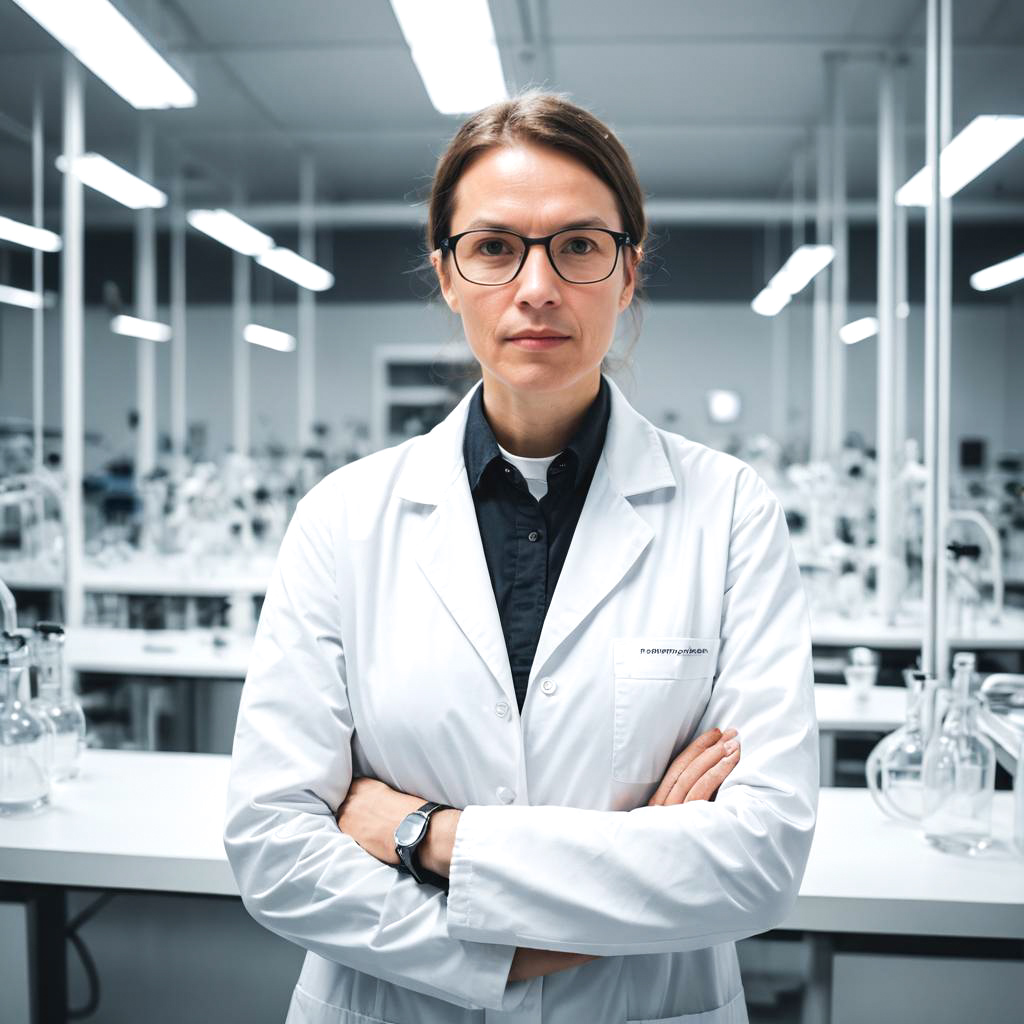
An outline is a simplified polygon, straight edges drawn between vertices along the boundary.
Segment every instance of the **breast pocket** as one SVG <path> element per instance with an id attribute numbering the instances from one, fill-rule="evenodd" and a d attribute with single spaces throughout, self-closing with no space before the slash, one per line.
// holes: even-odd
<path id="1" fill-rule="evenodd" d="M 613 638 L 614 681 L 614 707 L 612 775 L 617 782 L 647 784 L 660 781 L 671 757 L 677 740 L 690 734 L 699 720 L 707 703 L 717 664 L 720 638 L 688 637 L 643 637 Z"/>

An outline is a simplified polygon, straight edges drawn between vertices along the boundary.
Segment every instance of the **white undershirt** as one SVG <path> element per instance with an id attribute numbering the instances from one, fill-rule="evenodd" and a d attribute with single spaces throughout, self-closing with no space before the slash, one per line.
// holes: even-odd
<path id="1" fill-rule="evenodd" d="M 528 488 L 532 496 L 539 501 L 547 492 L 547 469 L 558 455 L 546 457 L 531 458 L 515 455 L 507 451 L 499 444 L 499 449 L 503 457 L 510 463 L 516 467 L 526 480 Z"/>

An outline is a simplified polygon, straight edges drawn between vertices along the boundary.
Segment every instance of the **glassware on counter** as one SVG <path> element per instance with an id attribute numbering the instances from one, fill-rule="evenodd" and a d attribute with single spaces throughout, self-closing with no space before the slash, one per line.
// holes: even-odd
<path id="1" fill-rule="evenodd" d="M 957 653 L 954 658 L 954 674 L 950 704 L 941 725 L 930 739 L 923 759 L 924 809 L 922 823 L 927 841 L 944 852 L 974 855 L 983 851 L 992 843 L 992 811 L 995 775 L 995 754 L 993 745 L 980 729 L 978 717 L 982 702 L 980 697 L 970 692 L 976 657 L 970 653 Z"/>
<path id="2" fill-rule="evenodd" d="M 866 647 L 855 647 L 850 649 L 849 654 L 851 663 L 843 668 L 845 682 L 853 691 L 855 699 L 859 701 L 866 701 L 877 680 L 878 670 L 878 658 L 877 653 Z"/>
<path id="3" fill-rule="evenodd" d="M 54 781 L 64 781 L 78 775 L 81 752 L 85 744 L 86 720 L 82 707 L 74 691 L 72 674 L 66 670 L 64 655 L 65 634 L 62 626 L 52 622 L 38 622 L 34 628 L 34 655 L 38 670 L 38 693 L 31 705 L 32 710 L 44 718 L 48 718 L 54 730 L 54 749 L 51 776 Z"/>
<path id="4" fill-rule="evenodd" d="M 6 632 L 0 634 L 0 815 L 15 815 L 29 813 L 46 807 L 50 801 L 50 783 L 49 776 L 53 753 L 53 732 L 51 724 L 40 717 L 21 700 L 23 677 L 27 671 L 28 659 L 27 642 L 23 636 Z"/>
<path id="5" fill-rule="evenodd" d="M 869 754 L 865 769 L 869 790 L 876 804 L 884 813 L 898 820 L 919 823 L 923 813 L 923 787 L 922 768 L 927 736 L 925 717 L 926 706 L 930 692 L 928 676 L 919 670 L 909 669 L 903 672 L 907 690 L 907 707 L 905 724 L 882 739 Z"/>

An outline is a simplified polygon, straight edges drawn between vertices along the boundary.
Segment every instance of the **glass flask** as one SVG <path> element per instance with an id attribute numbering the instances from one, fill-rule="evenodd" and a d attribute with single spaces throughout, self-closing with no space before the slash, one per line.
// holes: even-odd
<path id="1" fill-rule="evenodd" d="M 926 749 L 923 763 L 924 807 L 922 823 L 927 841 L 945 852 L 975 854 L 984 851 L 992 842 L 992 811 L 995 775 L 995 755 L 993 745 L 980 730 L 978 716 L 982 703 L 981 698 L 969 692 L 974 670 L 974 654 L 957 654 L 954 659 L 954 679 L 950 705 L 940 728 L 931 738 Z"/>
<path id="2" fill-rule="evenodd" d="M 79 762 L 86 736 L 86 719 L 83 709 L 74 692 L 73 677 L 65 668 L 64 649 L 65 634 L 62 626 L 52 622 L 38 622 L 34 629 L 35 660 L 38 668 L 38 695 L 31 705 L 32 710 L 50 721 L 54 731 L 51 777 L 55 782 L 74 778 L 79 772 Z"/>
<path id="3" fill-rule="evenodd" d="M 27 644 L 24 637 L 5 632 L 0 635 L 0 815 L 14 815 L 32 812 L 44 807 L 50 803 L 49 765 L 52 757 L 52 727 L 31 710 L 21 699 L 22 676 L 27 672 Z"/>
<path id="4" fill-rule="evenodd" d="M 907 689 L 907 707 L 905 724 L 882 739 L 869 754 L 865 769 L 869 790 L 877 806 L 886 814 L 898 820 L 920 823 L 923 812 L 923 786 L 922 771 L 926 740 L 924 713 L 928 690 L 928 676 L 919 670 L 909 669 L 903 673 Z"/>

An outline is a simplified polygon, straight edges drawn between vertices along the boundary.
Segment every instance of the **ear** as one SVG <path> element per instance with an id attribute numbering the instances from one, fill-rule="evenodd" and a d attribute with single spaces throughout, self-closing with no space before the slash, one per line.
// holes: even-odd
<path id="1" fill-rule="evenodd" d="M 637 276 L 637 268 L 642 259 L 642 251 L 639 247 L 629 246 L 624 249 L 624 284 L 619 300 L 618 309 L 620 313 L 626 309 L 632 300 L 635 291 Z"/>
<path id="2" fill-rule="evenodd" d="M 430 255 L 430 260 L 438 279 L 441 292 L 449 308 L 454 312 L 459 312 L 458 297 L 452 283 L 452 276 L 440 250 L 436 249 Z"/>

